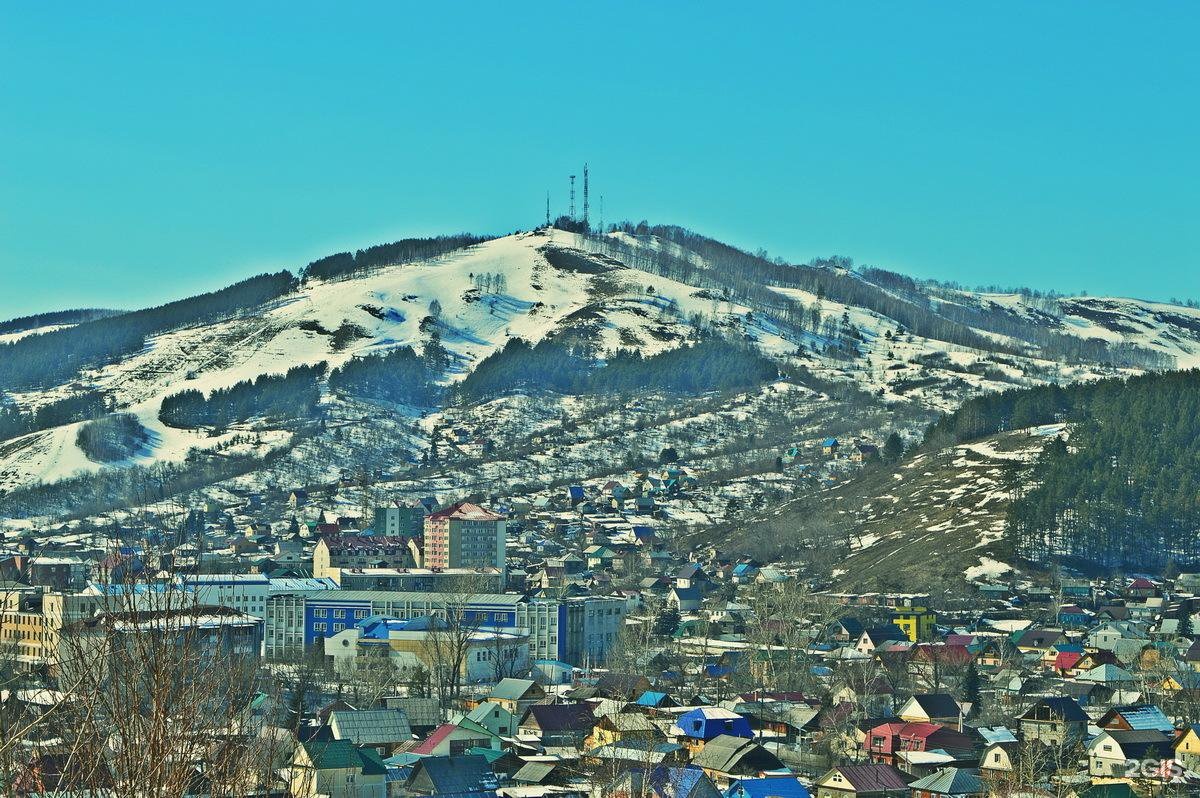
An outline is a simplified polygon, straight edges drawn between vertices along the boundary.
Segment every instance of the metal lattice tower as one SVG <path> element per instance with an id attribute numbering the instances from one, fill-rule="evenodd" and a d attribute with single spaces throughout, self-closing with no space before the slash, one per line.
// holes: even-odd
<path id="1" fill-rule="evenodd" d="M 586 228 L 589 220 L 589 172 L 587 163 L 586 162 L 583 171 L 583 222 Z"/>
<path id="2" fill-rule="evenodd" d="M 545 215 L 546 221 L 546 226 L 549 227 L 551 223 L 550 216 L 550 192 L 547 190 L 546 197 Z"/>
<path id="3" fill-rule="evenodd" d="M 576 175 L 569 175 L 570 185 L 569 219 L 574 220 L 575 218 L 575 185 Z"/>

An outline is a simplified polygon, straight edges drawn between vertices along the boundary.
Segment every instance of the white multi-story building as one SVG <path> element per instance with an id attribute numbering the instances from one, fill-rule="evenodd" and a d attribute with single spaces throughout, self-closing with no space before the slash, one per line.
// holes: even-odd
<path id="1" fill-rule="evenodd" d="M 624 618 L 625 601 L 621 598 L 587 597 L 564 599 L 532 599 L 516 594 L 473 594 L 465 608 L 465 620 L 479 630 L 512 632 L 527 636 L 529 659 L 560 660 L 576 665 L 602 663 L 616 640 Z M 274 659 L 296 658 L 312 648 L 323 648 L 323 641 L 374 615 L 406 620 L 444 611 L 448 602 L 456 601 L 459 594 L 441 593 L 327 589 L 272 592 L 265 611 L 264 656 Z"/>
<path id="2" fill-rule="evenodd" d="M 262 574 L 199 574 L 179 577 L 179 582 L 194 593 L 196 604 L 231 608 L 259 618 L 263 618 L 269 593 L 270 579 Z"/>

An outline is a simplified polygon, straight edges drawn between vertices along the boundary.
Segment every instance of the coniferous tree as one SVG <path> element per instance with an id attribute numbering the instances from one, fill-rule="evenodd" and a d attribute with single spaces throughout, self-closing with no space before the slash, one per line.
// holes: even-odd
<path id="1" fill-rule="evenodd" d="M 1173 561 L 1190 566 L 1200 562 L 1200 542 L 1193 531 L 1200 526 L 1196 471 L 1200 460 L 1200 371 L 1190 370 L 1103 380 L 1066 387 L 1048 386 L 1003 392 L 975 398 L 931 426 L 926 435 L 926 446 L 943 446 L 1021 426 L 1070 422 L 1070 446 L 1062 436 L 1049 440 L 1031 466 L 1006 469 L 1004 482 L 1012 499 L 1007 512 L 1007 530 L 1020 556 L 1035 560 L 1053 556 L 1077 560 L 1105 568 L 1160 569 Z"/>
<path id="2" fill-rule="evenodd" d="M 672 606 L 667 606 L 655 617 L 655 633 L 665 637 L 673 635 L 678 628 L 682 618 L 678 609 Z"/>
<path id="3" fill-rule="evenodd" d="M 965 701 L 971 704 L 977 713 L 978 711 L 981 698 L 981 688 L 980 677 L 976 663 L 973 661 L 968 664 L 963 680 L 963 692 Z"/>
<path id="4" fill-rule="evenodd" d="M 904 450 L 903 442 L 898 433 L 892 432 L 885 441 L 882 451 L 882 455 L 884 460 L 890 463 L 896 462 L 903 456 Z"/>

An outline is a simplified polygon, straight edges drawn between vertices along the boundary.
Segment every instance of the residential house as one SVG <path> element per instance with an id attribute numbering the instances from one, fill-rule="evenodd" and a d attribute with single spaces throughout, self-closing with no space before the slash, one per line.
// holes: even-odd
<path id="1" fill-rule="evenodd" d="M 754 739 L 723 734 L 706 741 L 703 748 L 692 757 L 692 764 L 700 768 L 720 787 L 727 787 L 736 779 L 747 777 L 760 777 L 770 772 L 783 770 L 784 766 L 777 756 L 758 744 Z"/>
<path id="2" fill-rule="evenodd" d="M 513 713 L 499 703 L 492 701 L 484 701 L 467 714 L 467 718 L 498 737 L 512 737 L 516 732 L 516 719 Z"/>
<path id="3" fill-rule="evenodd" d="M 814 782 L 815 798 L 909 798 L 909 777 L 888 764 L 855 764 L 836 766 L 825 773 Z"/>
<path id="4" fill-rule="evenodd" d="M 614 550 L 605 545 L 593 545 L 584 550 L 584 556 L 588 570 L 612 570 L 618 562 L 624 567 L 624 562 Z"/>
<path id="5" fill-rule="evenodd" d="M 328 724 L 334 740 L 345 740 L 356 746 L 372 747 L 382 755 L 390 755 L 398 746 L 411 742 L 413 737 L 407 717 L 403 710 L 395 709 L 372 709 L 368 710 L 338 710 L 330 713 Z"/>
<path id="6" fill-rule="evenodd" d="M 388 696 L 383 699 L 383 706 L 390 709 L 398 709 L 403 710 L 414 733 L 418 735 L 425 735 L 441 725 L 441 712 L 437 697 L 410 697 Z"/>
<path id="7" fill-rule="evenodd" d="M 897 721 L 880 724 L 869 731 L 863 743 L 863 750 L 873 763 L 897 764 L 900 752 L 925 751 L 940 749 L 951 751 L 968 751 L 974 748 L 974 742 L 970 737 L 957 730 L 930 723 L 909 723 Z"/>
<path id="8" fill-rule="evenodd" d="M 696 708 L 680 714 L 670 731 L 672 735 L 681 738 L 686 746 L 698 748 L 700 744 L 722 735 L 746 738 L 753 737 L 753 732 L 747 719 L 729 710 L 717 707 L 706 706 Z"/>
<path id="9" fill-rule="evenodd" d="M 667 602 L 681 613 L 698 611 L 701 607 L 703 596 L 700 587 L 689 587 L 685 588 L 675 585 L 669 591 Z"/>
<path id="10" fill-rule="evenodd" d="M 982 670 L 995 670 L 1003 667 L 1006 659 L 1004 644 L 996 638 L 981 638 L 974 647 L 975 663 Z"/>
<path id="11" fill-rule="evenodd" d="M 874 716 L 890 714 L 894 711 L 896 698 L 894 690 L 890 682 L 880 675 L 869 679 L 854 678 L 844 682 L 831 692 L 830 700 L 833 705 L 848 703 L 861 708 L 867 715 Z"/>
<path id="12" fill-rule="evenodd" d="M 1130 621 L 1112 621 L 1092 629 L 1086 637 L 1087 645 L 1092 648 L 1116 653 L 1123 640 L 1148 641 L 1148 636 L 1141 624 Z"/>
<path id="13" fill-rule="evenodd" d="M 1060 607 L 1057 618 L 1058 623 L 1068 628 L 1079 629 L 1089 627 L 1093 622 L 1093 613 L 1090 611 L 1073 604 L 1070 604 Z"/>
<path id="14" fill-rule="evenodd" d="M 699 768 L 694 766 L 682 767 L 658 766 L 653 768 L 637 767 L 625 771 L 603 788 L 602 793 L 606 798 L 721 798 L 721 793 L 710 778 Z"/>
<path id="15" fill-rule="evenodd" d="M 1174 742 L 1174 756 L 1175 760 L 1189 770 L 1200 771 L 1200 725 L 1192 724 L 1187 726 Z"/>
<path id="16" fill-rule="evenodd" d="M 622 741 L 659 742 L 663 737 L 662 732 L 648 716 L 640 712 L 623 712 L 604 715 L 595 720 L 590 734 L 585 741 L 585 749 L 591 750 L 604 746 L 614 745 Z"/>
<path id="17" fill-rule="evenodd" d="M 487 700 L 497 704 L 515 716 L 523 716 L 525 712 L 530 706 L 543 700 L 546 696 L 544 688 L 534 680 L 513 678 L 504 678 L 492 688 Z"/>
<path id="18" fill-rule="evenodd" d="M 1044 659 L 1052 650 L 1055 645 L 1066 640 L 1064 633 L 1059 629 L 1032 628 L 1020 633 L 1014 642 L 1019 651 L 1025 654 L 1036 654 Z M 1054 655 L 1050 655 L 1052 661 Z"/>
<path id="19" fill-rule="evenodd" d="M 1016 766 L 1021 744 L 1016 739 L 991 742 L 985 746 L 980 757 L 980 767 L 984 772 L 994 774 L 1004 774 L 1013 772 Z"/>
<path id="20" fill-rule="evenodd" d="M 1096 723 L 1101 729 L 1118 731 L 1141 730 L 1152 730 L 1171 735 L 1175 730 L 1174 725 L 1157 706 L 1150 704 L 1134 704 L 1114 707 L 1110 708 Z"/>
<path id="21" fill-rule="evenodd" d="M 484 756 L 476 754 L 454 756 L 435 756 L 420 758 L 412 765 L 412 769 L 404 785 L 403 793 L 407 796 L 455 796 L 459 798 L 489 798 L 495 796 L 499 783 L 491 766 Z"/>
<path id="22" fill-rule="evenodd" d="M 409 753 L 424 756 L 437 756 L 460 755 L 473 748 L 490 748 L 494 750 L 500 750 L 502 742 L 498 736 L 464 716 L 456 723 L 445 723 L 438 727 L 423 740 L 408 749 Z"/>
<path id="23" fill-rule="evenodd" d="M 1085 651 L 1067 670 L 1065 675 L 1075 677 L 1096 667 L 1107 664 L 1119 665 L 1115 654 L 1107 650 L 1099 650 L 1095 651 Z"/>
<path id="24" fill-rule="evenodd" d="M 910 784 L 911 798 L 982 798 L 986 793 L 985 786 L 977 770 L 952 767 L 948 767 L 935 772 Z"/>
<path id="25" fill-rule="evenodd" d="M 1091 669 L 1079 675 L 1076 681 L 1085 682 L 1090 682 L 1107 686 L 1117 690 L 1133 685 L 1137 679 L 1130 672 L 1116 665 L 1106 664 Z"/>
<path id="26" fill-rule="evenodd" d="M 296 747 L 291 768 L 290 793 L 295 798 L 316 798 L 321 795 L 330 798 L 386 798 L 386 766 L 373 749 L 357 747 L 347 740 L 312 740 Z"/>
<path id="27" fill-rule="evenodd" d="M 1123 594 L 1126 599 L 1144 599 L 1159 596 L 1159 589 L 1154 583 L 1147 579 L 1143 578 L 1138 578 L 1131 581 L 1126 587 Z"/>
<path id="28" fill-rule="evenodd" d="M 906 633 L 893 623 L 887 626 L 867 628 L 863 630 L 855 645 L 855 649 L 861 653 L 869 655 L 874 653 L 876 649 L 885 642 L 896 641 L 909 641 Z"/>
<path id="29" fill-rule="evenodd" d="M 635 703 L 635 708 L 639 711 L 653 714 L 657 710 L 663 710 L 678 706 L 678 702 L 666 692 L 647 690 L 637 697 Z"/>
<path id="30" fill-rule="evenodd" d="M 692 588 L 699 588 L 702 592 L 706 592 L 712 587 L 712 580 L 702 567 L 694 563 L 688 563 L 682 567 L 676 575 L 675 580 L 676 587 L 687 589 Z"/>
<path id="31" fill-rule="evenodd" d="M 635 700 L 639 696 L 651 689 L 651 682 L 645 675 L 614 672 L 603 673 L 597 680 L 595 686 L 597 694 L 603 697 L 627 702 Z"/>
<path id="32" fill-rule="evenodd" d="M 1130 613 L 1127 607 L 1122 603 L 1120 604 L 1107 604 L 1098 608 L 1096 616 L 1098 621 L 1102 622 L 1117 621 L 1128 621 L 1130 618 Z"/>
<path id="33" fill-rule="evenodd" d="M 569 703 L 565 704 L 534 704 L 528 708 L 518 724 L 519 735 L 525 739 L 534 738 L 539 740 L 544 747 L 570 747 L 579 748 L 592 730 L 595 723 L 595 717 L 592 707 L 585 703 Z"/>
<path id="34" fill-rule="evenodd" d="M 769 736 L 774 741 L 794 746 L 798 741 L 812 742 L 820 733 L 822 717 L 821 707 L 812 707 L 807 704 L 787 701 L 756 702 L 736 702 L 734 710 L 746 716 L 759 737 Z"/>
<path id="35" fill-rule="evenodd" d="M 1020 716 L 1020 728 L 1023 739 L 1027 741 L 1034 740 L 1059 747 L 1065 747 L 1086 739 L 1089 719 L 1077 702 L 1069 697 L 1048 697 L 1040 700 Z"/>
<path id="36" fill-rule="evenodd" d="M 1124 778 L 1128 772 L 1127 763 L 1131 760 L 1160 760 L 1173 759 L 1172 737 L 1156 730 L 1104 730 L 1087 745 L 1088 771 L 1091 776 L 1102 778 Z"/>
<path id="37" fill-rule="evenodd" d="M 929 694 L 917 694 L 908 699 L 895 713 L 900 720 L 910 723 L 930 723 L 952 728 L 958 731 L 962 731 L 963 708 L 951 695 L 943 693 L 933 693 Z"/>
<path id="38" fill-rule="evenodd" d="M 752 584 L 758 575 L 761 567 L 759 563 L 752 561 L 743 561 L 734 565 L 730 573 L 730 580 L 733 584 L 740 585 L 745 585 Z"/>
<path id="39" fill-rule="evenodd" d="M 1065 577 L 1060 580 L 1058 585 L 1060 593 L 1069 600 L 1088 599 L 1092 598 L 1092 586 L 1089 580 L 1082 578 Z"/>
<path id="40" fill-rule="evenodd" d="M 877 459 L 879 455 L 879 451 L 877 446 L 873 444 L 862 442 L 855 442 L 852 448 L 850 456 L 851 461 L 857 463 L 863 463 L 872 460 Z"/>
<path id="41" fill-rule="evenodd" d="M 1064 677 L 1077 675 L 1080 671 L 1076 671 L 1076 666 L 1083 657 L 1083 653 L 1078 651 L 1059 651 L 1054 660 L 1053 669 L 1057 674 Z"/>
<path id="42" fill-rule="evenodd" d="M 724 798 L 810 798 L 810 792 L 797 778 L 790 776 L 773 776 L 766 778 L 747 778 L 734 780 L 724 792 Z"/>
<path id="43" fill-rule="evenodd" d="M 847 616 L 836 621 L 831 627 L 828 634 L 829 638 L 841 644 L 852 644 L 857 642 L 864 629 L 862 622 L 855 618 Z"/>

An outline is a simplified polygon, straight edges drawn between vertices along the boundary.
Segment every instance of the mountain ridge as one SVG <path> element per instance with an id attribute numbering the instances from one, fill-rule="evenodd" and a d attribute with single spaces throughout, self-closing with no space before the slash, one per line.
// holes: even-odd
<path id="1" fill-rule="evenodd" d="M 134 415 L 150 442 L 126 461 L 94 463 L 74 444 L 86 419 L 0 441 L 0 492 L 19 492 L 86 473 L 243 457 L 248 465 L 272 452 L 297 460 L 296 448 L 333 447 L 327 427 L 386 414 L 386 449 L 414 469 L 444 428 L 475 416 L 478 407 L 522 408 L 529 386 L 477 406 L 409 407 L 367 402 L 320 383 L 319 420 L 251 418 L 220 430 L 170 427 L 159 418 L 163 399 L 184 389 L 209 394 L 264 375 L 325 362 L 330 373 L 350 361 L 410 347 L 421 358 L 434 346 L 445 350 L 438 381 L 458 385 L 482 362 L 518 338 L 534 344 L 551 337 L 600 360 L 623 349 L 653 356 L 714 335 L 754 346 L 778 367 L 779 381 L 728 394 L 728 401 L 748 407 L 745 419 L 783 437 L 828 432 L 879 439 L 892 430 L 913 441 L 935 414 L 954 409 L 970 396 L 1007 387 L 1082 380 L 1200 361 L 1200 311 L 1185 306 L 1112 298 L 979 293 L 922 282 L 879 269 L 852 270 L 844 258 L 793 266 L 753 255 L 677 227 L 619 225 L 603 236 L 546 228 L 499 237 L 446 237 L 468 243 L 406 264 L 372 263 L 369 256 L 339 256 L 345 271 L 268 286 L 276 295 L 218 318 L 188 320 L 150 332 L 140 350 L 41 387 L 6 391 L 7 406 L 26 413 L 87 390 L 103 396 L 107 412 Z M 713 443 L 688 449 L 718 474 L 738 467 L 760 470 L 777 456 L 742 431 L 725 432 L 729 419 L 714 423 Z M 643 392 L 622 398 L 710 418 L 705 396 L 672 397 Z M 561 423 L 584 418 L 605 404 L 596 398 L 559 396 L 544 402 Z M 317 481 L 356 467 L 351 444 L 309 475 Z M 513 464 L 513 477 L 496 474 L 497 491 L 530 478 L 527 467 Z M 621 464 L 654 454 L 645 451 L 615 455 Z M 671 445 L 670 432 L 646 436 L 658 445 Z M 578 465 L 568 456 L 556 481 Z M 612 446 L 597 434 L 593 446 L 606 451 Z M 808 406 L 778 408 L 789 400 Z"/>

